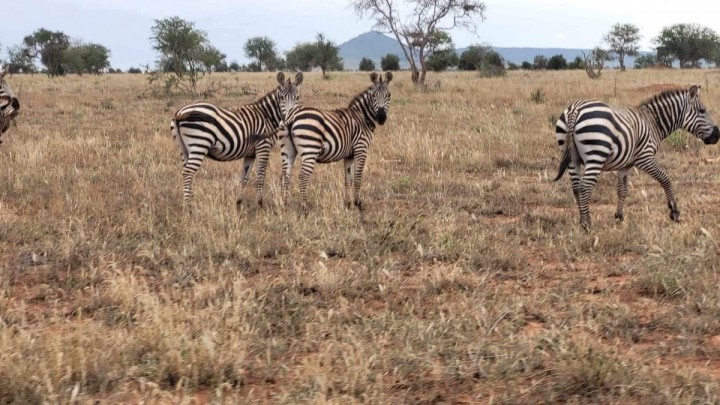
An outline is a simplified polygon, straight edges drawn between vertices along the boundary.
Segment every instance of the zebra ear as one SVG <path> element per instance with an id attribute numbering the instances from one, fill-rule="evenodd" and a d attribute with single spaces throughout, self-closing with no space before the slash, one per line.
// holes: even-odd
<path id="1" fill-rule="evenodd" d="M 298 72 L 295 77 L 295 85 L 298 86 L 302 84 L 303 80 L 303 74 L 302 72 Z"/>
<path id="2" fill-rule="evenodd" d="M 0 79 L 3 79 L 7 72 L 8 72 L 8 68 L 9 67 L 5 66 L 0 70 Z"/>
<path id="3" fill-rule="evenodd" d="M 387 71 L 385 75 L 386 80 L 386 84 L 388 84 L 392 81 L 393 77 L 393 76 L 392 72 L 388 71 Z"/>
<path id="4" fill-rule="evenodd" d="M 689 92 L 690 96 L 694 98 L 698 97 L 700 92 L 701 86 L 699 85 L 693 85 L 692 87 L 691 85 Z"/>
<path id="5" fill-rule="evenodd" d="M 285 80 L 285 76 L 283 72 L 278 72 L 277 76 L 277 80 L 280 85 L 283 85 L 283 83 Z"/>
<path id="6" fill-rule="evenodd" d="M 372 83 L 376 83 L 378 79 L 378 74 L 376 72 L 372 72 L 370 75 L 370 78 Z"/>

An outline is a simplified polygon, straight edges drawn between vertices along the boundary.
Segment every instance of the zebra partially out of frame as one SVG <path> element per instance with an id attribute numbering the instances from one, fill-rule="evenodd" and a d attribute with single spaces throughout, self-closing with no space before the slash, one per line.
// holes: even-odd
<path id="1" fill-rule="evenodd" d="M 700 85 L 694 85 L 688 89 L 669 90 L 652 97 L 636 107 L 624 108 L 615 108 L 599 101 L 576 101 L 563 112 L 556 124 L 556 135 L 558 143 L 563 150 L 563 156 L 555 182 L 569 169 L 574 196 L 580 212 L 580 223 L 585 230 L 589 231 L 591 224 L 589 201 L 600 171 L 618 171 L 617 180 L 618 207 L 614 217 L 622 221 L 624 217 L 623 208 L 627 192 L 627 178 L 629 170 L 634 166 L 647 173 L 662 185 L 666 195 L 671 219 L 679 222 L 680 211 L 677 206 L 671 183 L 666 173 L 659 167 L 655 156 L 662 140 L 675 131 L 683 129 L 691 133 L 706 144 L 716 144 L 720 138 L 720 132 L 700 99 Z M 584 174 L 580 174 L 580 166 L 585 166 Z"/>
<path id="2" fill-rule="evenodd" d="M 278 139 L 277 131 L 289 108 L 294 106 L 299 96 L 299 88 L 303 80 L 303 73 L 297 73 L 294 83 L 281 72 L 277 76 L 278 87 L 256 101 L 231 111 L 208 103 L 200 102 L 187 105 L 178 110 L 171 122 L 171 131 L 184 160 L 182 171 L 183 189 L 183 203 L 188 206 L 192 196 L 192 180 L 206 156 L 217 161 L 230 161 L 244 158 L 240 193 L 236 201 L 239 206 L 242 202 L 244 190 L 249 180 L 250 172 L 256 159 L 258 163 L 256 187 L 258 204 L 262 206 L 265 173 L 271 150 Z"/>
<path id="3" fill-rule="evenodd" d="M 3 141 L 3 135 L 9 128 L 15 117 L 19 114 L 20 106 L 19 100 L 15 95 L 11 88 L 4 79 L 5 76 L 8 72 L 8 68 L 6 67 L 0 70 L 0 145 Z"/>
<path id="4" fill-rule="evenodd" d="M 349 187 L 354 184 L 354 204 L 359 210 L 363 209 L 360 191 L 362 176 L 374 130 L 379 125 L 385 124 L 391 98 L 388 86 L 393 77 L 391 72 L 385 73 L 385 80 L 374 71 L 370 76 L 372 84 L 368 89 L 354 97 L 346 108 L 327 110 L 297 105 L 290 113 L 286 122 L 288 135 L 281 138 L 282 176 L 282 189 L 283 203 L 287 206 L 290 173 L 295 160 L 298 155 L 301 162 L 299 178 L 302 207 L 305 211 L 307 207 L 307 185 L 316 163 L 332 163 L 340 160 L 344 160 L 345 192 L 345 203 L 348 209 L 351 205 Z"/>

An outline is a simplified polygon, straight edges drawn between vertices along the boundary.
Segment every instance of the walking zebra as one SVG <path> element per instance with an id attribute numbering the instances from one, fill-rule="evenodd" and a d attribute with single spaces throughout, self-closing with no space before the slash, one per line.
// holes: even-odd
<path id="1" fill-rule="evenodd" d="M 591 223 L 588 203 L 600 171 L 618 171 L 617 180 L 618 207 L 614 217 L 622 221 L 624 204 L 627 193 L 627 176 L 630 169 L 634 166 L 646 172 L 662 185 L 666 195 L 671 219 L 679 222 L 679 212 L 671 184 L 667 175 L 658 165 L 655 155 L 662 140 L 676 130 L 683 129 L 703 140 L 705 144 L 716 144 L 720 138 L 720 132 L 700 99 L 700 85 L 695 85 L 687 89 L 666 91 L 649 99 L 636 107 L 626 108 L 613 108 L 599 101 L 576 101 L 563 112 L 556 124 L 556 135 L 558 143 L 563 150 L 563 156 L 555 182 L 569 169 L 574 196 L 580 212 L 580 222 L 583 228 L 589 231 Z M 580 168 L 585 165 L 584 175 L 580 175 Z"/>
<path id="2" fill-rule="evenodd" d="M 298 88 L 303 80 L 303 73 L 297 73 L 294 83 L 281 72 L 276 76 L 279 86 L 258 100 L 232 111 L 207 103 L 200 102 L 187 105 L 178 110 L 171 123 L 171 131 L 184 160 L 182 172 L 183 186 L 183 201 L 186 206 L 192 198 L 192 184 L 193 178 L 206 156 L 217 161 L 230 161 L 244 158 L 240 193 L 236 202 L 239 206 L 242 202 L 244 190 L 249 180 L 249 175 L 256 159 L 258 163 L 256 188 L 258 205 L 262 206 L 265 173 L 271 150 L 277 140 L 277 131 L 287 112 L 286 108 L 293 108 L 299 96 Z"/>
<path id="3" fill-rule="evenodd" d="M 9 128 L 15 117 L 19 114 L 20 104 L 18 99 L 4 78 L 8 71 L 7 66 L 0 71 L 0 145 L 3 141 L 2 136 Z"/>
<path id="4" fill-rule="evenodd" d="M 281 138 L 282 173 L 282 188 L 283 202 L 286 206 L 291 170 L 296 157 L 300 156 L 301 166 L 299 180 L 303 211 L 307 208 L 307 185 L 316 163 L 331 163 L 344 159 L 345 189 L 345 205 L 350 208 L 350 186 L 354 184 L 354 205 L 362 211 L 362 202 L 360 196 L 360 189 L 363 171 L 374 130 L 378 124 L 383 125 L 386 121 L 391 97 L 388 86 L 393 76 L 391 72 L 385 73 L 385 80 L 374 71 L 370 76 L 372 84 L 368 89 L 354 97 L 346 108 L 331 110 L 325 110 L 297 105 L 289 114 L 286 122 L 288 135 Z"/>

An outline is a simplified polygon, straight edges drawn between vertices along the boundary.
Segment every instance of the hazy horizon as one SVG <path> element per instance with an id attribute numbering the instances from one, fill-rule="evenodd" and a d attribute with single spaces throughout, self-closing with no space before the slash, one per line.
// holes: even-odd
<path id="1" fill-rule="evenodd" d="M 258 2 L 223 0 L 208 0 L 202 3 L 162 0 L 150 2 L 111 0 L 26 0 L 3 6 L 7 17 L 0 29 L 1 56 L 5 58 L 7 47 L 20 43 L 24 37 L 40 27 L 63 31 L 72 38 L 102 44 L 111 50 L 111 66 L 123 69 L 154 63 L 157 58 L 149 39 L 153 20 L 174 16 L 195 22 L 196 27 L 207 32 L 210 42 L 227 55 L 227 60 L 248 63 L 241 47 L 249 37 L 267 36 L 274 40 L 281 55 L 299 42 L 310 41 L 321 31 L 338 45 L 373 29 L 373 21 L 356 16 L 348 1 L 296 0 L 292 2 L 269 0 Z M 486 43 L 498 47 L 533 48 L 591 48 L 600 44 L 603 35 L 617 22 L 632 23 L 639 27 L 642 35 L 641 50 L 652 50 L 652 40 L 664 26 L 679 23 L 697 23 L 719 31 L 720 25 L 713 16 L 720 13 L 720 5 L 691 0 L 684 1 L 682 8 L 662 6 L 658 2 L 607 0 L 599 4 L 581 3 L 569 0 L 487 0 L 486 20 L 478 25 L 477 34 L 457 29 L 450 32 L 457 48 L 463 48 L 475 43 Z"/>

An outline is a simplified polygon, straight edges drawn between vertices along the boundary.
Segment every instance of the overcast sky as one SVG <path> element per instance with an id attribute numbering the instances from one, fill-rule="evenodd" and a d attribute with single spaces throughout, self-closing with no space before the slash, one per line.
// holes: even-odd
<path id="1" fill-rule="evenodd" d="M 241 47 L 250 36 L 268 36 L 276 42 L 279 51 L 285 52 L 298 42 L 309 41 L 320 31 L 338 44 L 372 29 L 373 22 L 357 17 L 347 1 L 339 0 L 112 0 L 2 0 L 3 23 L 0 27 L 1 56 L 5 56 L 7 47 L 21 42 L 23 37 L 39 27 L 63 31 L 70 37 L 103 44 L 111 50 L 111 65 L 122 69 L 155 62 L 156 56 L 150 45 L 150 30 L 154 19 L 176 16 L 195 22 L 197 27 L 206 31 L 211 42 L 228 56 L 228 61 L 247 62 Z M 643 51 L 652 49 L 651 41 L 663 26 L 679 23 L 698 23 L 720 32 L 720 2 L 712 0 L 655 1 L 629 0 L 578 1 L 574 0 L 487 0 L 487 20 L 479 25 L 477 35 L 459 30 L 452 31 L 451 35 L 458 48 L 481 42 L 504 47 L 535 47 L 590 48 L 599 44 L 603 35 L 615 22 L 632 23 L 641 28 Z"/>

